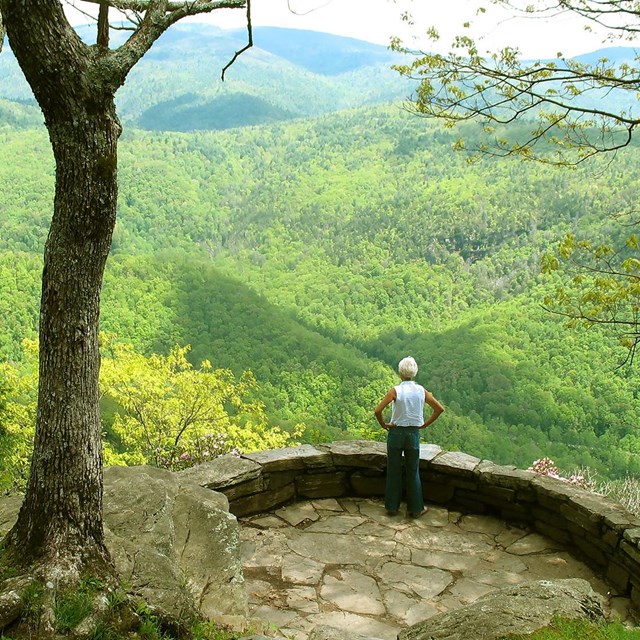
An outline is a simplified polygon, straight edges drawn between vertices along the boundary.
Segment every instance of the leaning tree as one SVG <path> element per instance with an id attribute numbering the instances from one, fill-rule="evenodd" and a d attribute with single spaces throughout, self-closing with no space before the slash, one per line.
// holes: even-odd
<path id="1" fill-rule="evenodd" d="M 408 109 L 419 116 L 440 118 L 449 126 L 467 122 L 480 123 L 482 135 L 474 131 L 475 147 L 462 137 L 456 144 L 476 155 L 511 156 L 558 165 L 577 165 L 596 155 L 616 152 L 629 146 L 640 123 L 640 53 L 633 50 L 623 62 L 602 56 L 590 64 L 562 56 L 562 43 L 558 43 L 557 58 L 545 60 L 524 60 L 517 47 L 505 47 L 498 51 L 483 51 L 478 40 L 471 35 L 474 24 L 467 21 L 445 54 L 412 50 L 396 38 L 391 47 L 410 56 L 411 62 L 396 67 L 401 74 L 418 81 L 416 92 L 408 104 Z M 567 317 L 571 324 L 602 325 L 612 328 L 628 351 L 630 361 L 640 343 L 640 238 L 631 233 L 623 246 L 615 247 L 567 236 L 555 254 L 544 257 L 543 269 L 554 272 L 562 262 L 573 277 L 571 286 L 562 286 L 546 300 L 547 307 Z M 556 20 L 569 16 L 581 19 L 583 28 L 600 33 L 604 42 L 622 44 L 637 41 L 640 31 L 640 7 L 632 0 L 495 0 L 495 4 L 523 17 Z M 626 209 L 615 214 L 632 226 L 638 223 L 637 207 L 632 202 Z M 428 31 L 433 47 L 440 38 L 437 28 L 433 27 Z M 484 15 L 490 10 L 481 6 L 478 11 Z"/>
<path id="2" fill-rule="evenodd" d="M 223 9 L 246 8 L 250 38 L 249 0 L 120 0 L 79 3 L 94 10 L 97 35 L 94 43 L 86 44 L 72 27 L 60 0 L 0 0 L 0 35 L 5 35 L 42 111 L 55 161 L 55 192 L 51 225 L 45 247 L 39 331 L 40 352 L 38 404 L 35 441 L 29 481 L 17 521 L 2 543 L 2 562 L 20 573 L 61 587 L 72 585 L 88 572 L 114 575 L 104 541 L 102 515 L 102 461 L 98 382 L 100 362 L 98 329 L 102 280 L 116 218 L 117 190 L 117 145 L 121 129 L 113 98 L 134 66 L 169 27 L 182 18 Z M 131 34 L 123 45 L 110 48 L 110 18 L 125 20 Z M 0 611 L 14 601 L 0 585 Z"/>

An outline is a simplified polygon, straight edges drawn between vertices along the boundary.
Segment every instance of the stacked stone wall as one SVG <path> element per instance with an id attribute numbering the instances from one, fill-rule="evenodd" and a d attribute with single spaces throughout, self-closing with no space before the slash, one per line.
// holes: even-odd
<path id="1" fill-rule="evenodd" d="M 640 519 L 626 511 L 621 505 L 562 481 L 510 466 L 499 465 L 459 452 L 445 451 L 434 445 L 422 445 L 420 466 L 426 502 L 460 512 L 493 515 L 513 524 L 527 527 L 561 544 L 603 576 L 617 593 L 630 596 L 635 607 L 640 609 Z M 269 511 L 287 503 L 302 500 L 348 496 L 381 497 L 385 494 L 386 448 L 383 443 L 364 441 L 346 441 L 258 452 L 239 457 L 228 455 L 181 473 L 202 486 L 224 493 L 229 501 L 230 511 L 238 517 Z"/>

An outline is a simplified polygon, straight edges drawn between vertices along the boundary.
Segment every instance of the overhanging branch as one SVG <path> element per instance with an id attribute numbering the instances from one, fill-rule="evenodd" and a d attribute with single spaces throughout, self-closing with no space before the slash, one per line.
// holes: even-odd
<path id="1" fill-rule="evenodd" d="M 212 12 L 218 9 L 227 8 L 235 9 L 249 7 L 248 0 L 216 0 L 170 1 L 156 0 L 152 1 L 140 0 L 109 0 L 108 4 L 118 10 L 143 13 L 143 17 L 126 43 L 111 52 L 106 61 L 108 67 L 115 80 L 115 84 L 119 86 L 123 83 L 128 73 L 133 67 L 151 47 L 156 40 L 170 27 L 184 17 Z M 87 0 L 98 4 L 98 0 Z"/>
<path id="2" fill-rule="evenodd" d="M 625 67 L 619 70 L 602 62 L 592 68 L 568 62 L 560 66 L 551 64 L 522 67 L 517 61 L 506 58 L 507 62 L 494 64 L 477 56 L 463 57 L 453 53 L 447 56 L 422 54 L 412 65 L 394 67 L 403 75 L 420 82 L 415 97 L 410 99 L 408 110 L 420 116 L 442 118 L 450 124 L 477 119 L 500 125 L 506 125 L 533 113 L 531 133 L 525 142 L 495 140 L 476 149 L 482 154 L 499 156 L 518 155 L 551 164 L 577 164 L 598 153 L 618 150 L 629 145 L 635 130 L 640 124 L 640 116 L 630 109 L 617 112 L 607 108 L 601 99 L 614 89 L 637 90 L 639 85 L 637 68 Z M 534 155 L 531 150 L 536 143 L 544 139 L 557 142 L 560 155 L 555 157 L 545 154 Z M 599 102 L 580 102 L 580 97 L 598 91 Z M 569 161 L 564 149 L 576 150 L 575 158 Z"/>
<path id="3" fill-rule="evenodd" d="M 252 28 L 251 17 L 251 4 L 250 0 L 247 0 L 247 7 L 246 20 L 248 36 L 248 40 L 246 45 L 235 53 L 232 59 L 226 64 L 222 70 L 221 75 L 221 80 L 224 81 L 226 72 L 228 68 L 232 66 L 238 57 L 253 46 Z"/>
<path id="4" fill-rule="evenodd" d="M 189 15 L 196 15 L 202 13 L 207 13 L 220 8 L 236 8 L 245 6 L 245 2 L 241 0 L 196 0 L 188 1 L 172 0 L 161 3 L 156 0 L 113 0 L 108 3 L 113 7 L 121 11 L 131 11 L 142 13 L 157 8 L 161 4 L 164 11 L 170 13 L 176 11 Z M 93 4 L 102 4 L 104 0 L 84 0 Z"/>

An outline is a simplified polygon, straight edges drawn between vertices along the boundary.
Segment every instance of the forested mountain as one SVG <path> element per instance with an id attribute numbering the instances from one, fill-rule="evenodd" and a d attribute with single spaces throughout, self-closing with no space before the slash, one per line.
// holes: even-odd
<path id="1" fill-rule="evenodd" d="M 399 358 L 411 352 L 423 366 L 419 378 L 447 405 L 448 411 L 427 436 L 430 441 L 502 462 L 528 465 L 534 458 L 549 454 L 566 466 L 583 463 L 617 475 L 637 468 L 637 384 L 628 369 L 616 369 L 624 353 L 606 334 L 572 332 L 540 308 L 543 296 L 555 283 L 540 275 L 540 256 L 569 230 L 606 238 L 619 231 L 607 216 L 634 201 L 640 179 L 640 153 L 632 147 L 615 162 L 566 171 L 502 160 L 471 164 L 451 149 L 456 133 L 407 115 L 400 106 L 390 105 L 259 127 L 190 134 L 126 131 L 120 148 L 121 186 L 119 218 L 103 294 L 103 330 L 145 352 L 167 352 L 174 344 L 191 344 L 194 364 L 205 358 L 217 366 L 254 371 L 270 420 L 285 426 L 305 421 L 309 438 L 377 436 L 371 408 L 394 379 L 392 369 Z M 19 338 L 35 336 L 39 263 L 49 218 L 54 169 L 43 130 L 4 127 L 0 132 L 0 298 L 3 306 L 0 351 L 4 358 L 20 358 Z"/>
<path id="2" fill-rule="evenodd" d="M 389 67 L 399 56 L 383 46 L 317 32 L 264 27 L 256 27 L 253 32 L 254 46 L 237 59 L 221 81 L 221 70 L 246 43 L 246 30 L 224 30 L 207 24 L 179 24 L 164 34 L 135 68 L 117 95 L 119 115 L 126 124 L 152 130 L 178 130 L 222 129 L 316 115 L 343 109 L 401 99 L 410 93 L 410 84 Z M 22 101 L 31 100 L 31 93 L 11 53 L 8 49 L 0 57 L 0 98 Z M 111 34 L 115 42 L 122 38 L 122 31 Z M 90 30 L 80 28 L 79 32 L 89 37 Z"/>
<path id="3" fill-rule="evenodd" d="M 569 231 L 595 239 L 622 238 L 626 231 L 610 215 L 634 206 L 640 184 L 640 150 L 636 147 L 570 171 L 497 159 L 473 163 L 452 148 L 459 133 L 407 114 L 399 101 L 362 107 L 402 93 L 407 87 L 390 79 L 386 49 L 318 35 L 318 45 L 347 47 L 328 69 L 312 58 L 313 48 L 282 52 L 279 32 L 264 31 L 264 48 L 245 58 L 246 79 L 228 79 L 234 90 L 207 93 L 206 86 L 227 54 L 209 47 L 217 62 L 193 55 L 195 66 L 181 65 L 179 55 L 201 47 L 200 32 L 187 25 L 144 62 L 154 67 L 147 77 L 131 78 L 124 89 L 121 108 L 127 120 L 121 143 L 119 217 L 104 285 L 102 329 L 143 353 L 168 353 L 173 346 L 190 344 L 193 364 L 208 360 L 237 374 L 250 369 L 257 379 L 256 398 L 263 402 L 270 421 L 287 429 L 304 421 L 307 441 L 339 437 L 382 437 L 371 410 L 394 379 L 393 368 L 401 357 L 412 353 L 421 365 L 420 379 L 448 408 L 425 436 L 429 441 L 500 462 L 525 466 L 547 454 L 566 468 L 585 463 L 613 477 L 640 470 L 638 387 L 632 369 L 617 367 L 625 353 L 607 333 L 572 331 L 540 306 L 562 277 L 540 275 L 540 259 Z M 22 339 L 36 337 L 41 256 L 51 213 L 53 166 L 48 140 L 37 110 L 15 90 L 27 104 L 0 100 L 0 360 L 23 366 Z M 272 110 L 269 124 L 218 130 L 206 105 L 214 99 L 232 114 L 234 97 Z M 171 129 L 189 113 L 210 131 L 185 132 L 140 130 L 146 108 L 151 124 Z M 4 53 L 0 58 L 0 91 L 8 94 L 12 69 Z M 257 77 L 267 78 L 280 103 L 272 99 Z M 238 48 L 239 34 L 229 34 L 231 51 Z M 471 125 L 462 131 L 468 139 L 476 135 Z M 173 100 L 174 110 L 163 111 L 162 105 Z"/>

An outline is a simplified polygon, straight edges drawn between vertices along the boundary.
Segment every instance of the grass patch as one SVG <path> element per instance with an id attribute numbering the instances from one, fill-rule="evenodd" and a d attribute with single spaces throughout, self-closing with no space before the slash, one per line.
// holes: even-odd
<path id="1" fill-rule="evenodd" d="M 41 607 L 45 591 L 44 586 L 41 582 L 35 581 L 26 588 L 23 594 L 24 607 L 23 608 L 23 617 L 28 618 L 35 618 Z"/>
<path id="2" fill-rule="evenodd" d="M 90 614 L 92 610 L 92 599 L 90 595 L 84 592 L 79 591 L 65 594 L 58 599 L 54 606 L 54 612 L 56 623 L 56 630 L 59 632 L 64 632 L 72 630 Z"/>
<path id="3" fill-rule="evenodd" d="M 98 591 L 103 588 L 102 582 L 94 577 L 82 580 L 77 590 L 64 593 L 57 597 L 54 606 L 54 613 L 56 624 L 56 630 L 63 633 L 73 629 L 93 611 L 93 601 Z"/>
<path id="4" fill-rule="evenodd" d="M 640 629 L 636 628 L 630 629 L 618 622 L 610 623 L 596 623 L 580 620 L 555 619 L 549 626 L 527 635 L 515 634 L 505 636 L 503 640 L 640 640 Z"/>
<path id="5" fill-rule="evenodd" d="M 143 601 L 139 601 L 136 605 L 136 612 L 140 619 L 140 625 L 135 636 L 139 640 L 170 640 L 170 636 L 164 633 L 159 620 L 157 616 L 153 614 L 147 604 Z"/>
<path id="6" fill-rule="evenodd" d="M 192 635 L 193 640 L 234 640 L 243 634 L 239 634 L 225 629 L 218 626 L 212 621 L 198 622 L 192 629 L 193 637 Z"/>
<path id="7" fill-rule="evenodd" d="M 100 622 L 96 627 L 91 635 L 86 640 L 122 640 L 119 637 L 117 632 L 110 626 L 106 623 Z"/>

